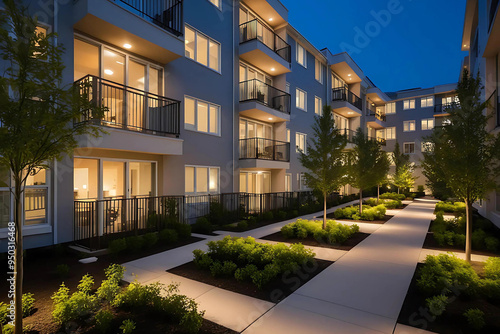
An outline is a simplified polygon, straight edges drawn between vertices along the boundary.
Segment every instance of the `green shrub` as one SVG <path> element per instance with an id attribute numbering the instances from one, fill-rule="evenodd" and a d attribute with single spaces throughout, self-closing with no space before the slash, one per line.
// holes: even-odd
<path id="1" fill-rule="evenodd" d="M 7 321 L 7 317 L 9 313 L 8 306 L 6 303 L 0 302 L 0 325 L 5 324 Z"/>
<path id="2" fill-rule="evenodd" d="M 485 240 L 486 236 L 487 236 L 485 231 L 481 229 L 478 229 L 473 232 L 471 237 L 472 243 L 472 247 L 475 249 L 484 249 L 485 247 Z"/>
<path id="3" fill-rule="evenodd" d="M 136 327 L 136 323 L 133 321 L 129 319 L 125 320 L 124 320 L 122 324 L 119 328 L 122 332 L 124 334 L 132 334 L 134 331 Z"/>
<path id="4" fill-rule="evenodd" d="M 348 226 L 350 225 L 341 224 L 331 220 L 327 221 L 326 229 L 322 230 L 322 221 L 312 221 L 300 219 L 295 222 L 288 224 L 282 227 L 281 231 L 285 238 L 295 238 L 304 239 L 310 236 L 314 237 L 319 243 L 339 244 L 343 243 L 355 233 L 359 232 L 359 227 L 356 225 Z"/>
<path id="5" fill-rule="evenodd" d="M 277 215 L 276 215 L 277 217 L 276 218 L 280 221 L 286 220 L 287 216 L 287 213 L 284 211 L 278 211 Z"/>
<path id="6" fill-rule="evenodd" d="M 365 201 L 366 205 L 372 206 L 383 205 L 388 209 L 392 209 L 401 208 L 403 205 L 401 201 L 399 200 L 384 199 L 380 199 L 378 202 L 376 198 L 370 198 Z"/>
<path id="7" fill-rule="evenodd" d="M 401 201 L 406 199 L 406 197 L 404 194 L 392 193 L 384 193 L 379 196 L 379 198 L 384 199 L 399 200 Z"/>
<path id="8" fill-rule="evenodd" d="M 198 268 L 203 269 L 209 269 L 211 266 L 213 262 L 212 258 L 207 254 L 204 252 L 200 250 L 195 250 L 193 251 L 194 257 L 194 262 Z"/>
<path id="9" fill-rule="evenodd" d="M 464 248 L 465 246 L 466 241 L 466 237 L 464 234 L 460 234 L 456 233 L 454 235 L 454 245 L 460 248 Z"/>
<path id="10" fill-rule="evenodd" d="M 299 216 L 299 214 L 298 210 L 292 210 L 291 213 L 291 217 L 295 217 Z"/>
<path id="11" fill-rule="evenodd" d="M 69 275 L 70 269 L 70 267 L 66 264 L 59 264 L 58 266 L 57 264 L 56 270 L 57 276 L 60 278 L 65 278 Z"/>
<path id="12" fill-rule="evenodd" d="M 35 301 L 34 294 L 30 293 L 26 293 L 22 295 L 22 310 L 23 318 L 29 316 L 33 310 Z"/>
<path id="13" fill-rule="evenodd" d="M 436 204 L 435 210 L 436 212 L 441 211 L 449 213 L 465 213 L 466 208 L 465 207 L 465 203 L 461 202 L 449 202 L 441 201 Z"/>
<path id="14" fill-rule="evenodd" d="M 237 229 L 240 231 L 244 231 L 248 229 L 248 223 L 245 221 L 241 221 L 237 223 Z"/>
<path id="15" fill-rule="evenodd" d="M 491 299 L 496 301 L 500 300 L 500 280 L 498 279 L 491 279 L 487 278 L 479 281 L 479 290 L 482 296 L 487 299 Z"/>
<path id="16" fill-rule="evenodd" d="M 252 276 L 252 282 L 260 289 L 261 289 L 280 273 L 279 267 L 276 265 L 271 263 L 266 265 L 263 270 L 255 272 Z"/>
<path id="17" fill-rule="evenodd" d="M 113 319 L 114 318 L 112 313 L 111 312 L 107 310 L 101 309 L 96 313 L 95 318 L 95 325 L 97 330 L 102 333 L 107 333 L 111 326 Z"/>
<path id="18" fill-rule="evenodd" d="M 245 281 L 250 280 L 253 274 L 258 271 L 258 267 L 253 264 L 249 264 L 242 268 L 238 268 L 235 272 L 235 278 L 239 281 Z"/>
<path id="19" fill-rule="evenodd" d="M 174 229 L 177 231 L 178 235 L 181 240 L 190 238 L 191 234 L 191 225 L 187 224 L 178 223 L 174 225 Z"/>
<path id="20" fill-rule="evenodd" d="M 172 229 L 165 229 L 159 232 L 159 239 L 164 243 L 168 245 L 171 244 L 173 244 L 177 242 L 179 238 L 177 231 L 176 231 Z"/>
<path id="21" fill-rule="evenodd" d="M 443 295 L 438 295 L 433 297 L 426 299 L 426 303 L 428 307 L 431 314 L 435 316 L 439 316 L 442 315 L 445 310 L 448 303 L 448 299 L 447 296 Z"/>
<path id="22" fill-rule="evenodd" d="M 127 244 L 125 239 L 123 238 L 119 239 L 113 240 L 109 242 L 108 250 L 111 255 L 117 255 L 127 249 Z"/>
<path id="23" fill-rule="evenodd" d="M 500 244 L 500 241 L 496 238 L 492 236 L 488 236 L 490 237 L 485 237 L 484 242 L 485 246 L 487 250 L 493 252 L 497 252 L 499 248 Z"/>
<path id="24" fill-rule="evenodd" d="M 485 277 L 489 279 L 496 280 L 500 280 L 500 258 L 496 257 L 491 257 L 486 260 L 484 268 L 485 272 Z"/>
<path id="25" fill-rule="evenodd" d="M 484 317 L 484 312 L 476 308 L 474 309 L 470 309 L 468 310 L 463 314 L 471 328 L 478 331 L 485 327 L 486 323 Z"/>
<path id="26" fill-rule="evenodd" d="M 207 234 L 211 234 L 213 230 L 213 226 L 212 225 L 206 217 L 199 217 L 196 222 L 193 226 L 192 230 L 196 233 Z"/>
<path id="27" fill-rule="evenodd" d="M 292 223 L 293 224 L 288 224 L 284 226 L 281 228 L 281 232 L 284 238 L 289 239 L 293 238 L 295 237 L 294 224 Z"/>
<path id="28" fill-rule="evenodd" d="M 101 299 L 113 304 L 113 302 L 120 291 L 120 282 L 123 278 L 125 267 L 117 264 L 112 264 L 107 268 L 105 269 L 105 273 L 106 279 L 102 281 L 101 286 L 97 290 L 96 295 Z"/>
<path id="29" fill-rule="evenodd" d="M 130 236 L 132 237 L 128 237 L 124 240 L 126 240 L 127 250 L 132 253 L 135 253 L 140 251 L 144 245 L 144 239 L 140 236 Z"/>
<path id="30" fill-rule="evenodd" d="M 361 214 L 361 219 L 370 221 L 379 220 L 383 219 L 386 213 L 386 209 L 384 205 L 377 205 L 379 206 L 364 208 L 362 213 Z"/>
<path id="31" fill-rule="evenodd" d="M 425 189 L 423 185 L 419 185 L 417 188 L 417 191 L 420 192 L 425 192 Z"/>
<path id="32" fill-rule="evenodd" d="M 3 326 L 2 331 L 3 331 L 2 334 L 14 334 L 15 327 L 14 326 L 10 324 L 7 324 Z"/>
<path id="33" fill-rule="evenodd" d="M 214 261 L 210 267 L 210 271 L 213 277 L 226 277 L 233 276 L 237 268 L 237 266 L 234 262 L 230 261 L 226 261 L 222 262 L 218 261 Z"/>
<path id="34" fill-rule="evenodd" d="M 274 215 L 272 211 L 268 211 L 263 214 L 263 220 L 268 221 L 272 221 L 274 219 Z"/>
<path id="35" fill-rule="evenodd" d="M 158 233 L 154 232 L 150 233 L 148 233 L 143 235 L 142 237 L 143 241 L 143 244 L 145 248 L 149 248 L 155 246 L 158 242 L 159 238 Z"/>

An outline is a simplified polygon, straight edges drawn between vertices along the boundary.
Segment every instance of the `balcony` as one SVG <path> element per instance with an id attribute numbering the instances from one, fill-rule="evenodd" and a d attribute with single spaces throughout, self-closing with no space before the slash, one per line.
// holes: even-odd
<path id="1" fill-rule="evenodd" d="M 240 58 L 274 76 L 290 72 L 291 52 L 291 47 L 279 36 L 272 30 L 262 23 L 257 19 L 241 24 L 239 28 L 240 34 Z"/>
<path id="2" fill-rule="evenodd" d="M 290 143 L 262 138 L 248 138 L 239 140 L 239 159 L 243 161 L 240 162 L 240 168 L 261 168 L 284 169 L 288 169 L 290 160 Z"/>
<path id="3" fill-rule="evenodd" d="M 346 88 L 336 88 L 332 90 L 332 109 L 337 113 L 343 116 L 348 118 L 355 117 L 360 117 L 362 114 L 362 100 L 356 95 Z"/>
<path id="4" fill-rule="evenodd" d="M 348 129 L 340 129 L 340 134 L 346 136 L 347 142 L 350 144 L 352 144 L 354 140 L 355 134 L 356 136 L 356 131 Z M 386 146 L 386 139 L 377 137 L 367 136 L 368 139 L 376 141 L 382 145 L 382 146 Z M 348 149 L 353 147 L 348 145 Z"/>
<path id="5" fill-rule="evenodd" d="M 267 122 L 271 119 L 273 122 L 288 121 L 290 120 L 291 101 L 291 95 L 256 79 L 253 79 L 239 83 L 240 99 L 240 114 Z"/>
<path id="6" fill-rule="evenodd" d="M 459 102 L 450 102 L 452 103 L 440 104 L 436 104 L 434 107 L 434 113 L 437 114 L 442 114 L 447 115 L 450 110 L 453 110 L 461 107 Z M 441 116 L 439 115 L 434 115 L 437 116 Z"/>
<path id="7" fill-rule="evenodd" d="M 73 28 L 78 31 L 107 43 L 121 48 L 126 44 L 131 45 L 130 51 L 162 64 L 166 64 L 184 55 L 184 41 L 180 37 L 183 33 L 183 0 L 150 0 L 146 1 L 140 0 L 76 0 L 73 9 Z"/>
<path id="8" fill-rule="evenodd" d="M 367 116 L 367 125 L 375 129 L 381 129 L 385 128 L 386 117 L 385 113 L 375 111 L 371 109 L 369 109 L 369 113 Z"/>

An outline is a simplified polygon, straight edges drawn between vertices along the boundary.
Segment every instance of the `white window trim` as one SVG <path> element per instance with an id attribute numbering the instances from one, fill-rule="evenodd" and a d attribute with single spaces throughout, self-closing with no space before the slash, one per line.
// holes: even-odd
<path id="1" fill-rule="evenodd" d="M 420 99 L 421 103 L 421 108 L 427 108 L 434 107 L 434 96 L 426 96 L 428 97 L 423 97 Z M 432 102 L 432 104 L 430 106 L 428 100 L 431 100 Z M 425 105 L 421 102 L 425 101 Z"/>
<path id="2" fill-rule="evenodd" d="M 315 59 L 315 80 L 321 84 L 324 84 L 324 72 L 323 74 L 324 67 L 322 62 L 316 58 Z M 320 75 L 319 81 L 316 77 L 316 66 L 319 66 L 319 77 Z"/>
<path id="3" fill-rule="evenodd" d="M 424 119 L 421 119 L 421 129 L 424 131 L 433 130 L 435 125 L 435 121 L 434 118 L 428 118 Z M 424 120 L 426 124 L 426 128 L 424 128 L 422 123 L 424 122 Z M 429 127 L 429 121 L 432 121 L 432 127 Z"/>
<path id="4" fill-rule="evenodd" d="M 416 131 L 416 124 L 415 120 L 409 120 L 407 121 L 403 121 L 403 132 L 412 132 Z M 409 124 L 408 129 L 409 130 L 405 130 L 405 124 Z M 411 130 L 411 128 L 410 124 L 413 123 L 413 130 Z"/>
<path id="5" fill-rule="evenodd" d="M 415 142 L 404 142 L 403 145 L 403 153 L 406 154 L 415 154 Z M 413 153 L 406 153 L 405 150 L 405 145 L 407 144 L 413 144 Z"/>
<path id="6" fill-rule="evenodd" d="M 307 51 L 300 43 L 296 42 L 296 62 L 303 67 L 307 69 Z M 304 64 L 302 64 L 299 60 L 299 46 L 303 49 L 304 53 Z"/>
<path id="7" fill-rule="evenodd" d="M 395 140 L 396 138 L 396 127 L 390 127 L 386 128 L 386 140 Z M 393 129 L 393 136 L 394 134 L 393 138 L 389 138 L 387 135 L 387 130 L 390 130 L 388 129 Z"/>
<path id="8" fill-rule="evenodd" d="M 185 130 L 213 136 L 221 137 L 221 119 L 222 109 L 220 105 L 200 99 L 189 95 L 185 95 L 183 103 L 184 111 L 184 128 Z M 198 130 L 198 119 L 197 115 L 198 111 L 198 102 L 200 102 L 208 104 L 208 111 L 207 122 L 208 132 Z M 186 97 L 195 101 L 195 110 L 194 121 L 195 119 L 194 130 L 189 124 L 188 126 L 185 119 Z M 214 106 L 218 108 L 218 133 L 214 133 L 210 132 L 210 106 Z"/>
<path id="9" fill-rule="evenodd" d="M 297 136 L 302 137 L 303 135 L 304 139 L 304 148 L 303 153 L 306 154 L 307 154 L 307 134 L 298 132 L 296 132 L 295 141 L 296 141 L 295 143 L 296 149 L 296 153 L 300 153 L 299 146 L 297 142 Z"/>
<path id="10" fill-rule="evenodd" d="M 407 100 L 403 100 L 403 109 L 406 110 L 410 110 L 415 109 L 415 99 L 407 99 Z M 408 108 L 405 107 L 405 102 L 406 102 L 408 101 Z M 411 107 L 411 106 L 413 100 L 413 107 Z"/>
<path id="11" fill-rule="evenodd" d="M 220 167 L 216 166 L 191 165 L 185 165 L 184 172 L 184 174 L 187 167 L 195 168 L 193 183 L 194 187 L 194 192 L 186 192 L 185 189 L 185 183 L 186 175 L 184 175 L 184 189 L 185 195 L 194 195 L 215 194 L 219 194 L 220 192 Z M 207 179 L 208 183 L 207 186 L 208 192 L 197 192 L 197 179 L 196 181 L 197 176 L 196 169 L 199 168 L 207 168 Z M 210 170 L 213 169 L 217 169 L 218 171 L 217 190 L 216 192 L 210 191 Z"/>
<path id="12" fill-rule="evenodd" d="M 211 1 L 213 0 L 208 0 L 209 2 L 210 3 L 215 7 L 221 11 L 222 11 L 222 4 L 223 0 L 219 0 L 219 6 L 218 6 Z"/>
<path id="13" fill-rule="evenodd" d="M 394 102 L 390 102 L 392 103 L 388 103 L 386 104 L 385 113 L 387 115 L 396 114 L 396 103 Z M 388 108 L 389 105 L 393 106 L 393 108 Z M 388 112 L 388 110 L 391 110 L 391 112 Z"/>
<path id="14" fill-rule="evenodd" d="M 314 107 L 315 105 L 315 110 L 314 110 L 316 115 L 321 116 L 322 116 L 323 112 L 322 107 L 323 109 L 323 102 L 321 98 L 317 96 L 315 96 L 315 102 Z M 316 109 L 318 100 L 320 103 L 319 110 L 317 111 Z"/>
<path id="15" fill-rule="evenodd" d="M 185 23 L 185 27 L 184 29 L 185 31 L 187 27 L 195 32 L 194 53 L 196 59 L 197 51 L 197 38 L 198 34 L 200 34 L 204 36 L 208 40 L 207 55 L 207 60 L 208 64 L 206 65 L 203 64 L 196 60 L 186 56 L 184 51 L 184 58 L 188 59 L 216 73 L 221 74 L 222 74 L 222 60 L 221 62 L 222 54 L 222 44 L 216 40 L 203 33 L 191 26 Z M 210 45 L 209 47 L 210 41 L 219 45 L 218 66 L 218 70 L 216 70 L 210 67 Z M 185 37 L 186 33 L 184 30 L 184 35 Z"/>
<path id="16" fill-rule="evenodd" d="M 297 87 L 296 88 L 296 108 L 300 110 L 307 112 L 307 93 L 306 91 L 301 89 Z M 303 92 L 304 94 L 304 108 L 302 108 L 298 106 L 297 105 L 298 91 Z"/>

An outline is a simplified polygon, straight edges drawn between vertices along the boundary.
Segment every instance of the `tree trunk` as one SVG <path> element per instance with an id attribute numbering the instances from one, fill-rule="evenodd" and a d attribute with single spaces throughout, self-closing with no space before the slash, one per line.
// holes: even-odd
<path id="1" fill-rule="evenodd" d="M 15 295 L 14 299 L 15 303 L 15 334 L 23 334 L 22 302 L 23 286 L 23 254 L 22 215 L 21 199 L 22 193 L 21 182 L 21 178 L 17 177 L 15 181 L 15 224 L 16 228 L 15 233 L 16 246 L 15 251 L 15 264 L 14 269 L 15 273 Z"/>
<path id="2" fill-rule="evenodd" d="M 465 201 L 466 207 L 466 246 L 465 251 L 466 261 L 471 262 L 471 249 L 472 243 L 471 245 L 472 229 L 472 203 L 468 200 Z"/>
<path id="3" fill-rule="evenodd" d="M 379 199 L 380 195 L 380 185 L 378 185 L 377 188 L 377 206 L 379 203 L 379 201 L 380 197 Z"/>
<path id="4" fill-rule="evenodd" d="M 399 186 L 398 188 L 398 196 L 399 194 Z"/>
<path id="5" fill-rule="evenodd" d="M 363 208 L 362 200 L 363 198 L 362 193 L 362 189 L 360 189 L 359 198 L 359 210 L 361 215 Z"/>
<path id="6" fill-rule="evenodd" d="M 324 195 L 324 206 L 323 223 L 323 228 L 325 231 L 326 227 L 326 218 L 327 212 L 326 214 L 327 208 L 327 201 L 326 196 L 327 196 L 326 192 L 322 195 Z"/>

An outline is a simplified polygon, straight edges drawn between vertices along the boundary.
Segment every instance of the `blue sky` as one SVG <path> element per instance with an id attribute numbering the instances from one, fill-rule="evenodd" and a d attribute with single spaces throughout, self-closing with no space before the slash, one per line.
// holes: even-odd
<path id="1" fill-rule="evenodd" d="M 370 79 L 385 92 L 420 87 L 427 87 L 454 82 L 458 80 L 461 62 L 467 53 L 460 51 L 466 0 L 301 0 L 280 0 L 289 9 L 289 22 L 318 49 L 328 47 L 333 54 L 348 50 L 352 57 Z M 377 21 L 375 13 L 381 13 Z"/>

